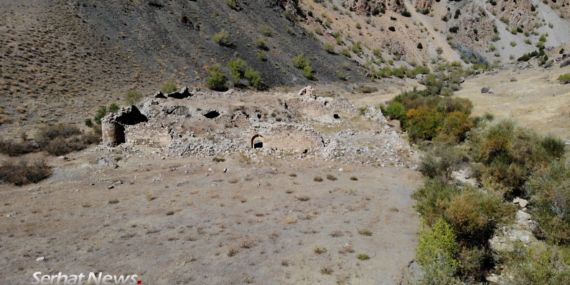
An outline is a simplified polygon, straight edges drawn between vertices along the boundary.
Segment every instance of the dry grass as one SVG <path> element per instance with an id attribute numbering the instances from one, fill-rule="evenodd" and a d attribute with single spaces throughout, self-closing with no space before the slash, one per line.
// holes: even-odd
<path id="1" fill-rule="evenodd" d="M 301 201 L 306 201 L 310 200 L 310 197 L 306 195 L 301 195 L 303 196 L 297 196 L 296 198 Z"/>
<path id="2" fill-rule="evenodd" d="M 326 177 L 327 179 L 332 181 L 336 181 L 337 179 L 334 175 L 328 174 Z"/>
<path id="3" fill-rule="evenodd" d="M 313 180 L 317 182 L 322 182 L 323 181 L 322 177 L 318 176 L 315 176 Z"/>
<path id="4" fill-rule="evenodd" d="M 366 229 L 361 229 L 357 232 L 361 235 L 368 236 L 372 236 L 372 232 L 370 230 Z"/>
<path id="5" fill-rule="evenodd" d="M 314 248 L 313 251 L 314 253 L 319 255 L 327 252 L 327 249 L 324 247 L 320 247 L 318 246 Z"/>
<path id="6" fill-rule="evenodd" d="M 334 271 L 332 267 L 328 266 L 324 266 L 326 267 L 322 267 L 320 272 L 322 273 L 320 274 L 327 275 L 332 275 L 333 271 Z"/>

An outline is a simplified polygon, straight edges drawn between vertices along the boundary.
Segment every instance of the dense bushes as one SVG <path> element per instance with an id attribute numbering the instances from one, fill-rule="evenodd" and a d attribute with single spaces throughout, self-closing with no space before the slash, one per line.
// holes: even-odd
<path id="1" fill-rule="evenodd" d="M 42 160 L 37 160 L 32 162 L 22 161 L 15 163 L 8 160 L 3 162 L 0 166 L 0 181 L 7 183 L 11 183 L 19 186 L 38 182 L 45 179 L 51 175 L 51 168 Z"/>
<path id="2" fill-rule="evenodd" d="M 238 58 L 239 59 L 232 59 L 228 62 L 228 66 L 230 70 L 230 77 L 234 83 L 234 85 L 238 85 L 242 79 L 246 79 L 249 83 L 252 86 L 259 90 L 264 89 L 265 85 L 262 80 L 260 72 L 256 71 L 248 66 L 246 62 Z"/>
<path id="3" fill-rule="evenodd" d="M 220 91 L 225 91 L 228 89 L 227 84 L 226 85 L 227 80 L 226 76 L 222 73 L 220 64 L 215 64 L 209 68 L 209 76 L 207 80 L 206 84 L 210 89 Z"/>
<path id="4" fill-rule="evenodd" d="M 493 125 L 484 125 L 471 132 L 471 143 L 472 153 L 474 161 L 483 163 L 487 168 L 483 176 L 483 180 L 496 191 L 500 192 L 506 195 L 510 195 L 519 193 L 532 172 L 548 166 L 551 161 L 561 158 L 564 153 L 564 144 L 561 140 L 550 137 L 543 138 L 531 130 L 523 127 L 517 126 L 511 121 L 503 121 Z"/>
<path id="5" fill-rule="evenodd" d="M 525 187 L 526 193 L 531 199 L 531 205 L 530 209 L 533 217 L 539 224 L 543 232 L 543 236 L 553 243 L 570 245 L 570 165 L 564 162 L 554 162 L 548 169 L 540 171 L 529 180 Z"/>
<path id="6" fill-rule="evenodd" d="M 293 59 L 293 63 L 294 67 L 295 67 L 302 70 L 302 72 L 303 76 L 310 80 L 314 80 L 314 74 L 313 76 L 314 71 L 310 64 L 310 59 L 306 58 L 304 54 L 299 55 Z"/>

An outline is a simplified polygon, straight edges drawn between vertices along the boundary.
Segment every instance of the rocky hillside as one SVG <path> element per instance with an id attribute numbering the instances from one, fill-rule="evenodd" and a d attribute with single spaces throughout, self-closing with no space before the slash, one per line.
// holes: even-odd
<path id="1" fill-rule="evenodd" d="M 339 82 L 357 83 L 367 81 L 371 71 L 397 67 L 423 65 L 433 67 L 444 61 L 462 61 L 466 65 L 477 63 L 500 64 L 515 60 L 524 54 L 537 50 L 537 45 L 544 45 L 549 56 L 560 53 L 560 46 L 570 43 L 569 0 L 548 1 L 526 0 L 489 1 L 407 0 L 273 0 L 269 1 L 219 0 L 124 0 L 102 1 L 72 0 L 34 0 L 18 1 L 0 0 L 0 60 L 0 93 L 3 99 L 0 109 L 0 129 L 18 132 L 38 123 L 52 125 L 62 121 L 82 122 L 87 115 L 92 116 L 99 107 L 114 102 L 123 102 L 127 91 L 138 89 L 146 96 L 166 82 L 173 82 L 180 86 L 205 87 L 210 67 L 220 63 L 222 72 L 229 78 L 228 61 L 242 58 L 252 69 L 260 72 L 261 78 L 268 87 L 310 85 Z M 313 73 L 308 76 L 292 60 L 303 53 L 309 60 Z M 249 83 L 237 82 L 238 86 Z"/>

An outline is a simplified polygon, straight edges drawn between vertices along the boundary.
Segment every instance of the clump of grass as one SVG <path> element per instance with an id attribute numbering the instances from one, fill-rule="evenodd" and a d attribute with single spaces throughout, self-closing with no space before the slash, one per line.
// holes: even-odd
<path id="1" fill-rule="evenodd" d="M 115 204 L 119 203 L 119 200 L 117 199 L 112 199 L 114 200 L 109 200 L 109 202 L 107 203 L 111 204 Z"/>
<path id="2" fill-rule="evenodd" d="M 328 174 L 326 177 L 327 179 L 332 181 L 336 181 L 337 179 L 334 175 Z"/>
<path id="3" fill-rule="evenodd" d="M 366 229 L 361 229 L 357 232 L 361 235 L 368 236 L 372 236 L 372 232 L 370 230 Z"/>
<path id="4" fill-rule="evenodd" d="M 150 202 L 151 201 L 155 199 L 154 195 L 153 195 L 152 191 L 148 191 L 146 194 L 146 200 Z"/>
<path id="5" fill-rule="evenodd" d="M 129 105 L 133 105 L 134 104 L 141 100 L 143 98 L 143 94 L 139 91 L 137 90 L 132 90 L 128 92 L 125 98 L 125 99 Z"/>
<path id="6" fill-rule="evenodd" d="M 226 160 L 224 158 L 214 157 L 213 160 L 215 162 L 223 162 Z"/>
<path id="7" fill-rule="evenodd" d="M 164 83 L 161 89 L 161 92 L 165 94 L 168 94 L 176 91 L 177 89 L 177 85 L 175 83 L 171 82 Z"/>
<path id="8" fill-rule="evenodd" d="M 168 216 L 174 215 L 174 211 L 169 211 L 165 214 Z"/>
<path id="9" fill-rule="evenodd" d="M 570 83 L 570 73 L 565 74 L 561 75 L 558 78 L 558 79 L 562 84 L 566 84 Z"/>
<path id="10" fill-rule="evenodd" d="M 231 248 L 231 250 L 230 248 L 227 254 L 228 257 L 232 257 L 239 253 L 239 250 L 235 248 Z"/>
<path id="11" fill-rule="evenodd" d="M 333 268 L 328 266 L 324 267 L 322 267 L 321 270 L 321 274 L 326 275 L 331 275 L 333 272 Z"/>
<path id="12" fill-rule="evenodd" d="M 298 174 L 292 173 L 288 176 L 293 177 L 297 177 L 297 175 Z"/>
<path id="13" fill-rule="evenodd" d="M 316 246 L 313 250 L 315 254 L 319 254 L 319 255 L 327 252 L 327 249 L 324 247 L 322 247 Z"/>
<path id="14" fill-rule="evenodd" d="M 351 179 L 349 180 L 354 181 L 358 181 L 358 178 L 354 176 L 353 176 L 349 178 Z"/>
<path id="15" fill-rule="evenodd" d="M 313 180 L 317 182 L 322 182 L 323 181 L 322 177 L 318 176 L 315 176 Z"/>
<path id="16" fill-rule="evenodd" d="M 366 254 L 361 254 L 357 255 L 357 258 L 362 261 L 365 261 L 370 259 L 370 257 Z"/>

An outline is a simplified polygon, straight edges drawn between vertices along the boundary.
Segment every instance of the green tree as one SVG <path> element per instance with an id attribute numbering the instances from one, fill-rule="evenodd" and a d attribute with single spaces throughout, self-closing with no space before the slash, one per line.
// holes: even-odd
<path id="1" fill-rule="evenodd" d="M 228 89 L 226 82 L 227 80 L 226 76 L 222 73 L 220 64 L 215 64 L 209 68 L 209 78 L 208 78 L 206 83 L 209 88 L 213 90 L 222 91 L 224 91 Z"/>

